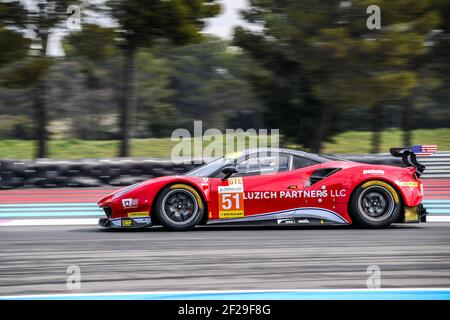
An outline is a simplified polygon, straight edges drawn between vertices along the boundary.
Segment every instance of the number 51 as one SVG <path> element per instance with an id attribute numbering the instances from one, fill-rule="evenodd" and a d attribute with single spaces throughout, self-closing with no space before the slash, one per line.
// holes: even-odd
<path id="1" fill-rule="evenodd" d="M 234 209 L 240 209 L 240 194 L 238 193 L 234 194 L 224 193 L 226 194 L 222 194 L 222 207 L 224 210 L 228 210 L 232 209 L 233 205 L 233 199 L 235 200 L 235 204 Z"/>

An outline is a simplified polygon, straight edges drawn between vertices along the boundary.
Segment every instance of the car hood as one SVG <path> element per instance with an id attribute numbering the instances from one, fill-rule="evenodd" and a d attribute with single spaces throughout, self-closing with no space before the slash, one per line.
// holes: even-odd
<path id="1" fill-rule="evenodd" d="M 202 178 L 196 177 L 187 176 L 179 175 L 173 175 L 171 176 L 166 176 L 153 178 L 145 181 L 128 186 L 118 189 L 101 199 L 98 203 L 99 206 L 115 197 L 118 199 L 128 195 L 129 193 L 134 192 L 132 193 L 138 192 L 143 189 L 147 189 L 153 186 L 158 189 L 167 184 L 172 183 L 180 182 L 200 183 L 207 183 Z"/>

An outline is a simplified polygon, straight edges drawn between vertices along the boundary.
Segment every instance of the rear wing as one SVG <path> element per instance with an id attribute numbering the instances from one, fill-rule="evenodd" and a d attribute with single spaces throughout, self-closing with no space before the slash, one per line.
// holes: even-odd
<path id="1" fill-rule="evenodd" d="M 424 172 L 425 168 L 423 164 L 419 163 L 416 156 L 419 155 L 423 156 L 430 155 L 434 154 L 437 150 L 437 145 L 416 145 L 410 148 L 404 147 L 390 148 L 390 154 L 395 157 L 401 157 L 404 164 L 409 167 L 411 166 L 415 167 L 418 177 Z"/>

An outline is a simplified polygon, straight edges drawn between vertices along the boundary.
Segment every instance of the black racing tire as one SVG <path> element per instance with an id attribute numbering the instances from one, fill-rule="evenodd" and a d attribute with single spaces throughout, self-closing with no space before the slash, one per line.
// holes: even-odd
<path id="1" fill-rule="evenodd" d="M 350 216 L 354 225 L 366 228 L 386 228 L 396 221 L 401 211 L 402 204 L 400 195 L 391 185 L 383 181 L 377 180 L 372 180 L 364 183 L 356 189 L 352 195 L 350 205 Z"/>
<path id="2" fill-rule="evenodd" d="M 185 184 L 175 184 L 166 187 L 161 191 L 157 199 L 155 210 L 156 220 L 160 222 L 162 226 L 169 230 L 180 231 L 191 230 L 202 220 L 205 210 L 205 205 L 198 191 L 189 185 Z"/>

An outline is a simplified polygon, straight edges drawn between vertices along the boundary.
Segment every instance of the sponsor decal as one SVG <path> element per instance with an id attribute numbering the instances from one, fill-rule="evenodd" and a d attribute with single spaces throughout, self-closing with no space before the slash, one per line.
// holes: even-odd
<path id="1" fill-rule="evenodd" d="M 124 209 L 136 208 L 138 205 L 138 199 L 126 198 L 128 199 L 122 199 L 122 204 Z"/>
<path id="2" fill-rule="evenodd" d="M 241 185 L 237 185 L 235 186 L 219 186 L 218 188 L 218 192 L 221 193 L 235 193 L 237 192 L 242 193 L 243 191 L 243 186 Z"/>
<path id="3" fill-rule="evenodd" d="M 218 186 L 219 210 L 219 219 L 223 219 L 236 218 L 244 217 L 244 194 L 243 181 L 241 177 L 235 178 L 228 179 L 228 186 Z"/>
<path id="4" fill-rule="evenodd" d="M 271 199 L 275 199 L 310 198 L 325 198 L 330 197 L 334 198 L 345 197 L 346 195 L 346 189 L 330 190 L 323 189 L 321 190 L 309 190 L 287 191 L 265 191 L 245 192 L 243 195 L 244 200 L 254 200 Z"/>
<path id="5" fill-rule="evenodd" d="M 277 224 L 294 224 L 295 222 L 295 220 L 293 219 L 277 219 Z"/>
<path id="6" fill-rule="evenodd" d="M 410 181 L 412 182 L 400 182 L 396 183 L 400 186 L 405 187 L 418 187 L 418 182 Z"/>
<path id="7" fill-rule="evenodd" d="M 363 170 L 363 174 L 365 175 L 367 174 L 380 175 L 384 175 L 385 173 L 385 171 L 383 170 L 373 169 L 369 169 L 367 170 Z"/>
<path id="8" fill-rule="evenodd" d="M 132 218 L 139 217 L 144 217 L 149 216 L 149 212 L 145 212 L 146 211 L 142 212 L 132 212 L 128 213 L 128 217 Z"/>
<path id="9" fill-rule="evenodd" d="M 226 219 L 239 218 L 244 217 L 244 212 L 242 211 L 236 210 L 238 211 L 219 211 L 219 219 Z"/>
<path id="10" fill-rule="evenodd" d="M 307 219 L 298 219 L 297 222 L 299 224 L 308 224 L 311 222 Z"/>
<path id="11" fill-rule="evenodd" d="M 122 219 L 121 223 L 122 227 L 131 227 L 132 225 L 132 220 L 130 219 Z"/>

